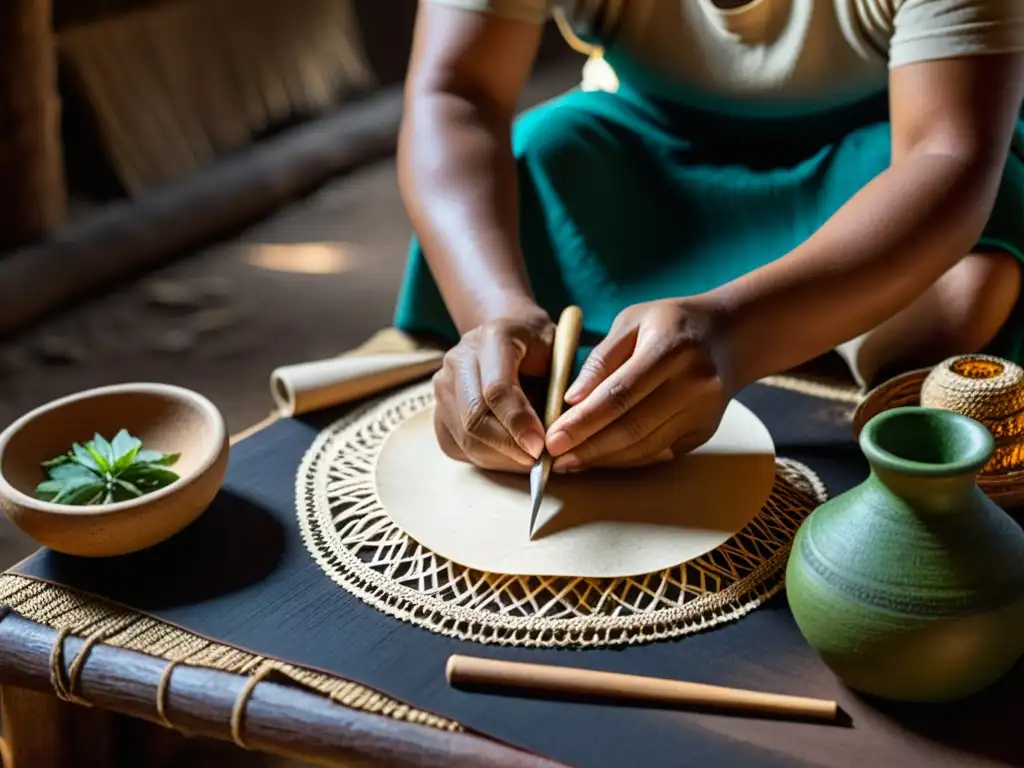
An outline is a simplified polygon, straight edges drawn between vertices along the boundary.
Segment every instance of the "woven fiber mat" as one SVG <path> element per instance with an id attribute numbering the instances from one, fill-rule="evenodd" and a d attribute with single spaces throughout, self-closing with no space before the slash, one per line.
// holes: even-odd
<path id="1" fill-rule="evenodd" d="M 395 719 L 451 731 L 463 731 L 459 724 L 449 719 L 416 709 L 360 684 L 265 657 L 204 638 L 175 626 L 116 604 L 53 584 L 6 573 L 0 576 L 0 603 L 25 618 L 57 630 L 62 634 L 82 637 L 95 642 L 164 659 L 171 663 L 244 675 L 264 675 L 271 670 L 346 707 Z M 54 681 L 55 693 L 67 700 L 74 700 L 74 679 L 67 681 Z"/>
<path id="2" fill-rule="evenodd" d="M 297 518 L 307 550 L 327 575 L 342 588 L 390 616 L 460 640 L 521 647 L 570 648 L 612 647 L 680 637 L 740 618 L 766 602 L 781 588 L 792 539 L 805 517 L 828 498 L 826 490 L 814 472 L 801 463 L 775 457 L 774 482 L 761 508 L 737 533 L 707 553 L 667 567 L 610 578 L 490 573 L 471 568 L 442 556 L 405 531 L 382 498 L 377 464 L 391 436 L 409 420 L 429 414 L 435 403 L 432 384 L 427 381 L 369 401 L 321 432 L 305 455 L 296 480 Z"/>

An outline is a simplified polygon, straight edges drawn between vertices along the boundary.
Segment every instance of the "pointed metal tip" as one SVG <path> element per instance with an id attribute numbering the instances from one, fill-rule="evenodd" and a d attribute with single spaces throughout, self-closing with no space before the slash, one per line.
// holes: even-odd
<path id="1" fill-rule="evenodd" d="M 531 470 L 530 475 L 530 486 L 532 507 L 529 528 L 529 539 L 533 541 L 536 531 L 536 526 L 543 497 L 543 493 L 547 478 L 547 473 L 549 464 L 543 456 L 534 466 Z"/>
<path id="2" fill-rule="evenodd" d="M 529 534 L 529 540 L 534 540 L 536 532 L 536 525 L 541 504 L 542 496 L 538 495 L 533 502 L 533 508 L 531 514 Z"/>
<path id="3" fill-rule="evenodd" d="M 544 494 L 534 494 L 534 508 L 531 509 L 529 513 L 529 541 L 534 541 L 534 538 L 537 534 L 537 519 L 541 511 L 541 503 L 544 499 Z"/>

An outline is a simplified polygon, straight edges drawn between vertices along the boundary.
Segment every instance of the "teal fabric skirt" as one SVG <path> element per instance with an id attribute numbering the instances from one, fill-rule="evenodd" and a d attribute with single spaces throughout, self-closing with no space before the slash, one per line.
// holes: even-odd
<path id="1" fill-rule="evenodd" d="M 634 303 L 707 291 L 785 255 L 808 238 L 858 190 L 890 165 L 890 131 L 885 93 L 837 111 L 796 117 L 741 117 L 647 97 L 624 85 L 615 93 L 574 90 L 521 115 L 514 127 L 513 146 L 519 172 L 521 245 L 537 301 L 555 317 L 569 303 L 582 307 L 588 332 L 603 336 L 620 310 Z M 458 337 L 418 245 L 414 239 L 394 321 L 404 331 L 455 341 Z M 1024 125 L 1022 121 L 991 219 L 979 246 L 1002 248 L 1024 260 Z M 1017 312 L 988 351 L 1019 362 L 1024 356 L 1024 312 Z"/>

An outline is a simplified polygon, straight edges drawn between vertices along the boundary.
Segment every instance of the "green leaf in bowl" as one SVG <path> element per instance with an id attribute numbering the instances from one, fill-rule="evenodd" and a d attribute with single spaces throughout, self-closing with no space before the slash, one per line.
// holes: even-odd
<path id="1" fill-rule="evenodd" d="M 113 462 L 115 471 L 120 471 L 131 465 L 142 446 L 142 442 L 137 438 L 131 436 L 126 430 L 122 429 L 116 435 L 111 444 L 113 455 Z"/>
<path id="2" fill-rule="evenodd" d="M 107 471 L 112 471 L 115 465 L 113 448 L 107 440 L 97 433 L 95 433 L 92 441 L 85 446 L 95 456 L 98 454 L 100 465 Z"/>
<path id="3" fill-rule="evenodd" d="M 141 441 L 122 428 L 110 442 L 97 433 L 92 440 L 83 445 L 74 443 L 70 452 L 41 463 L 47 478 L 36 487 L 37 498 L 56 503 L 76 505 L 109 504 L 136 498 L 168 486 L 181 478 L 168 468 L 179 460 L 181 454 L 165 454 L 158 451 L 143 448 Z"/>
<path id="4" fill-rule="evenodd" d="M 87 448 L 75 442 L 72 447 L 72 451 L 75 461 L 84 466 L 100 474 L 105 471 L 98 461 L 94 452 L 87 450 Z"/>
<path id="5" fill-rule="evenodd" d="M 143 449 L 137 452 L 133 461 L 134 464 L 143 464 L 159 466 L 170 466 L 176 463 L 180 457 L 180 454 L 164 454 L 155 450 Z"/>
<path id="6" fill-rule="evenodd" d="M 106 488 L 106 484 L 98 479 L 94 482 L 82 481 L 74 481 L 70 483 L 65 483 L 60 493 L 52 501 L 59 504 L 80 505 L 97 503 L 101 499 Z"/>
<path id="7" fill-rule="evenodd" d="M 141 465 L 136 464 L 129 468 L 121 475 L 121 479 L 125 480 L 146 491 L 156 490 L 167 486 L 179 479 L 178 475 L 172 471 L 160 466 L 151 464 Z"/>

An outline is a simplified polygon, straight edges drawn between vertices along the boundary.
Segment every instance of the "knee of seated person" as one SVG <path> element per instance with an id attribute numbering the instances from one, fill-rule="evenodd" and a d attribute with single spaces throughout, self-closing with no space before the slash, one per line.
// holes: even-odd
<path id="1" fill-rule="evenodd" d="M 1014 304 L 1020 296 L 1022 278 L 1024 271 L 1018 258 L 1004 250 L 981 251 L 968 257 L 969 267 L 973 273 L 972 278 L 976 285 L 977 300 L 983 303 L 990 301 L 999 304 Z"/>
<path id="2" fill-rule="evenodd" d="M 989 342 L 1006 321 L 1020 297 L 1023 271 L 1019 260 L 1010 253 L 1001 250 L 971 254 L 959 266 L 958 274 L 950 274 L 949 286 L 951 290 L 968 292 L 956 305 L 964 306 L 963 323 L 960 332 L 963 336 L 960 345 L 966 348 L 979 347 Z"/>

